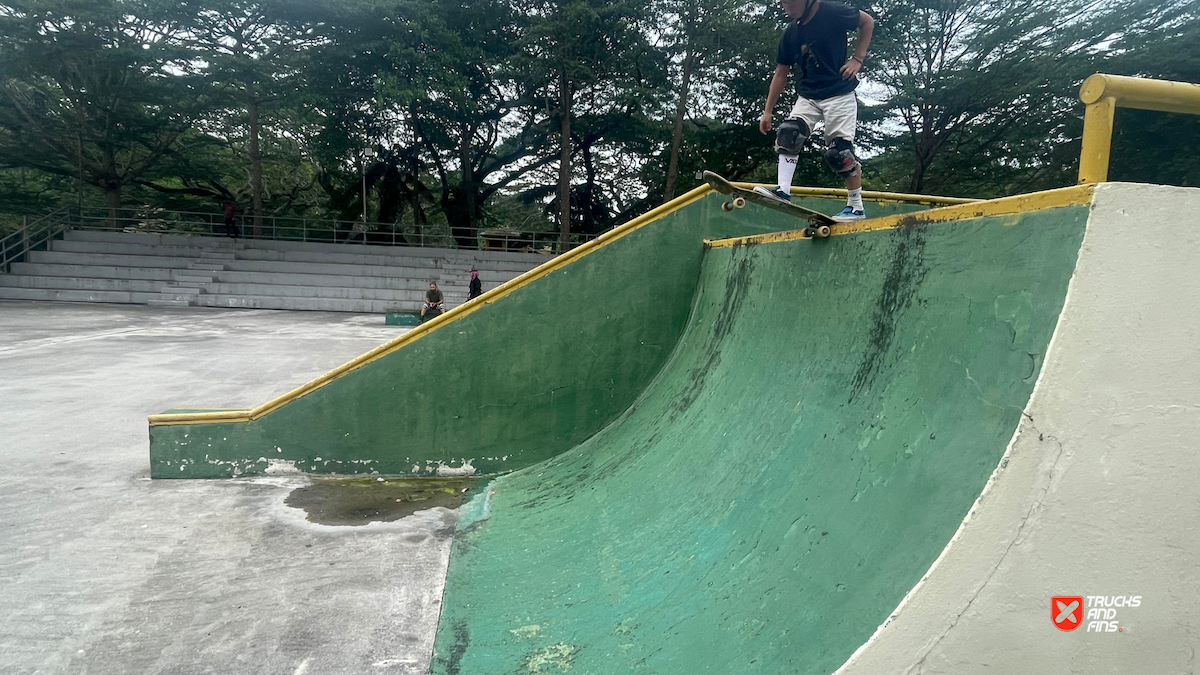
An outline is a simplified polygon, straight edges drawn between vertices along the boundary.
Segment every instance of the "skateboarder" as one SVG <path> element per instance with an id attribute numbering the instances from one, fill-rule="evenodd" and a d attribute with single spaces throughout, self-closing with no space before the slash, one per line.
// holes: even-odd
<path id="1" fill-rule="evenodd" d="M 874 26 L 874 19 L 866 13 L 832 0 L 781 0 L 783 9 L 793 20 L 783 34 L 778 47 L 776 68 L 770 83 L 765 110 L 760 121 L 760 131 L 766 135 L 772 130 L 772 109 L 785 86 L 792 67 L 799 66 L 798 88 L 799 97 L 787 119 L 778 127 L 775 147 L 779 155 L 778 184 L 775 188 L 757 187 L 756 192 L 790 202 L 790 188 L 802 146 L 819 122 L 824 122 L 824 134 L 827 146 L 825 157 L 835 172 L 844 180 L 848 192 L 847 207 L 833 219 L 843 222 L 865 219 L 861 190 L 861 167 L 854 153 L 853 143 L 857 121 L 857 103 L 854 91 L 858 84 L 857 77 L 868 49 Z M 857 30 L 858 37 L 854 54 L 847 59 L 847 34 Z"/>

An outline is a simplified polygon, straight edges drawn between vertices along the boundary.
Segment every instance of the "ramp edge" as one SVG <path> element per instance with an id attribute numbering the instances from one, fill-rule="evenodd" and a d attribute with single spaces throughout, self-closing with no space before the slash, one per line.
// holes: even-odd
<path id="1" fill-rule="evenodd" d="M 940 223 L 989 216 L 1008 215 L 1059 207 L 1091 204 L 1094 185 L 1089 184 L 983 201 L 967 201 L 909 214 L 901 214 L 832 226 L 832 237 L 864 232 L 892 229 L 911 225 Z M 705 241 L 706 245 L 712 248 L 722 248 L 792 241 L 808 239 L 803 229 L 745 237 Z"/>

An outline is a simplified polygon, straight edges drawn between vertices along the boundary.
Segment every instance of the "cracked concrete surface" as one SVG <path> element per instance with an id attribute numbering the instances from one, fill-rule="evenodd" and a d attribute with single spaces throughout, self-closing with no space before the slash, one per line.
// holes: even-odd
<path id="1" fill-rule="evenodd" d="M 303 512 L 283 504 L 290 491 L 308 481 L 302 475 L 231 481 L 150 481 L 148 474 L 146 415 L 181 406 L 253 407 L 325 372 L 408 330 L 383 324 L 383 316 L 296 312 L 71 304 L 0 302 L 0 576 L 0 671 L 6 674 L 59 673 L 425 673 L 431 648 L 455 513 L 444 509 L 426 510 L 395 522 L 361 527 L 329 527 L 306 522 Z"/>

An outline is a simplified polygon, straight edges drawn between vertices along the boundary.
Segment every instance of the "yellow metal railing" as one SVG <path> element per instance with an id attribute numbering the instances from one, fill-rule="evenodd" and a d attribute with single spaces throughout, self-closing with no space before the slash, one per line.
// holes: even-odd
<path id="1" fill-rule="evenodd" d="M 1107 180 L 1114 118 L 1117 107 L 1192 114 L 1200 114 L 1200 84 L 1155 80 L 1095 73 L 1085 80 L 1080 91 L 1080 99 L 1086 106 L 1079 174 L 1079 184 L 1098 183 Z"/>

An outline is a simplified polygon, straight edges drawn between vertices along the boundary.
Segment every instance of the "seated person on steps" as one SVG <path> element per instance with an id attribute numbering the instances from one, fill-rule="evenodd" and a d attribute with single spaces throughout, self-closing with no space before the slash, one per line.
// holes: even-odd
<path id="1" fill-rule="evenodd" d="M 436 309 L 439 316 L 444 310 L 444 303 L 442 293 L 437 287 L 436 283 L 431 282 L 428 290 L 425 295 L 425 299 L 421 309 L 421 321 L 423 322 L 426 312 L 432 309 Z"/>

